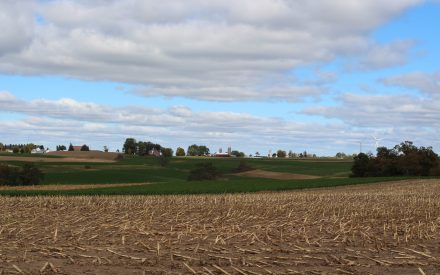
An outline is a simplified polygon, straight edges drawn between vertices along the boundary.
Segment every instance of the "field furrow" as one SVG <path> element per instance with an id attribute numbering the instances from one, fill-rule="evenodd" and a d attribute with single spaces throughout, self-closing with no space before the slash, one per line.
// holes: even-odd
<path id="1" fill-rule="evenodd" d="M 51 274 L 55 272 L 63 274 L 160 274 L 166 273 L 203 274 L 320 274 L 324 272 L 336 274 L 438 274 L 440 267 L 440 180 L 424 180 L 419 181 L 308 191 L 228 195 L 73 197 L 0 197 L 0 273 Z"/>

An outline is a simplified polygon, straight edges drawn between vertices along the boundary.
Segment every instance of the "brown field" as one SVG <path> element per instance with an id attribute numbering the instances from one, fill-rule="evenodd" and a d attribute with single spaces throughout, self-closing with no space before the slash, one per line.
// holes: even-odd
<path id="1" fill-rule="evenodd" d="M 96 151 L 58 151 L 54 152 L 49 152 L 48 155 L 58 156 L 72 158 L 88 159 L 105 160 L 116 160 L 119 154 L 119 153 L 108 152 Z"/>
<path id="2" fill-rule="evenodd" d="M 150 184 L 150 183 L 119 183 L 115 184 L 88 184 L 64 185 L 60 184 L 48 185 L 43 185 L 21 186 L 0 186 L 0 190 L 67 190 L 88 189 L 105 188 L 112 187 L 135 186 Z"/>
<path id="3" fill-rule="evenodd" d="M 62 152 L 50 152 L 46 155 L 53 156 L 59 156 L 63 158 L 31 157 L 8 156 L 4 155 L 0 156 L 0 161 L 17 161 L 40 162 L 47 162 L 68 163 L 72 162 L 76 163 L 80 162 L 99 163 L 114 163 L 118 156 L 118 153 L 108 153 L 97 151 L 79 151 L 71 152 L 66 151 Z"/>
<path id="4" fill-rule="evenodd" d="M 36 197 L 18 198 L 0 197 L 0 274 L 145 274 L 357 274 L 440 274 L 440 180 L 420 180 L 400 183 L 375 184 L 342 188 L 273 193 L 222 195 L 128 197 Z"/>
<path id="5" fill-rule="evenodd" d="M 302 174 L 298 174 L 279 172 L 268 171 L 256 169 L 257 170 L 252 170 L 244 172 L 234 174 L 234 175 L 250 177 L 259 178 L 277 179 L 280 180 L 289 180 L 308 179 L 314 179 L 321 178 L 318 176 L 306 175 Z"/>

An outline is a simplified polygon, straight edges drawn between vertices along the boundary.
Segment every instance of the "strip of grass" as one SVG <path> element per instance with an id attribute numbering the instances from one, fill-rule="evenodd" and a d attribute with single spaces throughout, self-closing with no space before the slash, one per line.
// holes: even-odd
<path id="1" fill-rule="evenodd" d="M 330 187 L 380 182 L 402 180 L 411 178 L 405 177 L 369 178 L 346 178 L 338 179 L 326 178 L 310 180 L 294 180 L 290 181 L 244 178 L 234 177 L 228 180 L 193 182 L 180 181 L 168 182 L 146 185 L 102 188 L 96 189 L 64 190 L 36 191 L 34 190 L 29 191 L 19 190 L 4 190 L 0 191 L 0 195 L 11 196 L 38 196 L 47 195 L 54 196 L 58 195 L 69 196 L 92 195 L 161 195 L 194 194 L 211 194 L 234 193 L 247 193 L 265 191 L 280 191 L 309 188 Z"/>
<path id="2" fill-rule="evenodd" d="M 69 170 L 46 173 L 43 184 L 100 184 L 123 183 L 161 182 L 166 182 L 180 180 L 185 180 L 188 175 L 184 172 L 172 169 L 158 168 L 145 168 L 141 169 L 137 168 L 107 169 L 85 169 L 79 165 L 78 170 L 69 169 Z"/>

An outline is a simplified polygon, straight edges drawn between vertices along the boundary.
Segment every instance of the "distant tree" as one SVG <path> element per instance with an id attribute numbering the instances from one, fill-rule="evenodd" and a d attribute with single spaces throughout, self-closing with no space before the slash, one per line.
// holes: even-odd
<path id="1" fill-rule="evenodd" d="M 232 170 L 233 173 L 238 173 L 254 170 L 256 169 L 254 168 L 248 164 L 246 160 L 242 159 L 244 160 L 240 160 L 238 167 L 237 167 Z"/>
<path id="2" fill-rule="evenodd" d="M 430 174 L 430 170 L 438 167 L 440 163 L 439 157 L 434 151 L 433 153 L 432 147 L 421 147 L 417 148 L 411 141 L 405 141 L 400 144 L 395 146 L 394 149 L 399 155 L 399 164 L 402 174 L 408 176 L 426 176 Z"/>
<path id="3" fill-rule="evenodd" d="M 84 144 L 83 146 L 82 144 L 80 151 L 90 151 L 89 147 L 88 146 Z"/>
<path id="4" fill-rule="evenodd" d="M 65 145 L 60 145 L 56 146 L 56 151 L 65 151 L 67 149 Z"/>
<path id="5" fill-rule="evenodd" d="M 231 150 L 231 155 L 237 157 L 245 157 L 245 154 L 244 153 L 237 150 L 233 150 L 232 152 Z"/>
<path id="6" fill-rule="evenodd" d="M 137 146 L 136 153 L 137 155 L 141 156 L 150 155 L 154 148 L 154 150 L 160 151 L 160 149 L 156 149 L 156 144 L 153 143 L 149 141 L 145 142 L 144 141 L 140 141 L 135 145 Z M 159 146 L 160 148 L 160 145 Z"/>
<path id="7" fill-rule="evenodd" d="M 352 173 L 352 176 L 357 177 L 363 177 L 370 176 L 370 172 L 373 164 L 371 160 L 371 156 L 364 153 L 359 153 L 354 159 L 354 163 L 351 169 Z"/>
<path id="8" fill-rule="evenodd" d="M 192 145 L 190 145 L 187 150 L 187 155 L 190 156 L 198 156 L 199 150 L 199 149 L 198 145 L 194 144 Z"/>
<path id="9" fill-rule="evenodd" d="M 419 176 L 436 175 L 439 171 L 440 160 L 438 155 L 434 153 L 431 147 L 415 147 L 411 141 L 406 141 L 390 149 L 383 147 L 378 147 L 376 157 L 362 153 L 354 157 L 354 163 L 352 169 L 352 176 L 356 177 L 373 176 Z"/>
<path id="10" fill-rule="evenodd" d="M 103 146 L 104 152 L 109 152 L 109 150 L 108 146 L 104 146 L 104 148 Z"/>
<path id="11" fill-rule="evenodd" d="M 123 145 L 123 151 L 124 153 L 129 155 L 133 155 L 137 153 L 137 144 L 135 139 L 133 138 L 127 138 L 124 144 Z"/>
<path id="12" fill-rule="evenodd" d="M 137 154 L 141 156 L 148 155 L 150 150 L 152 150 L 148 148 L 148 144 L 145 142 L 144 142 L 141 141 L 136 144 L 137 149 L 135 149 Z"/>
<path id="13" fill-rule="evenodd" d="M 272 158 L 276 158 L 277 156 L 276 152 L 275 154 L 274 152 L 271 156 Z"/>
<path id="14" fill-rule="evenodd" d="M 153 149 L 155 149 L 157 151 L 161 151 L 162 150 L 162 146 L 159 144 L 155 144 L 153 145 Z"/>
<path id="15" fill-rule="evenodd" d="M 14 147 L 13 149 L 13 153 L 16 154 L 20 153 L 20 148 L 18 147 Z"/>
<path id="16" fill-rule="evenodd" d="M 187 150 L 187 155 L 190 156 L 204 156 L 209 155 L 210 150 L 209 149 L 207 146 L 203 145 L 197 146 L 199 145 L 194 144 L 190 146 L 189 146 Z"/>
<path id="17" fill-rule="evenodd" d="M 161 150 L 162 156 L 169 158 L 171 158 L 173 154 L 173 150 L 170 148 L 162 148 Z"/>
<path id="18" fill-rule="evenodd" d="M 188 177 L 188 181 L 193 181 L 210 180 L 214 180 L 220 177 L 221 176 L 221 172 L 211 163 L 213 162 L 204 162 L 202 163 L 198 163 L 195 168 L 191 170 L 189 175 Z"/>
<path id="19" fill-rule="evenodd" d="M 199 146 L 199 154 L 197 155 L 202 156 L 206 156 L 210 154 L 210 151 L 208 147 L 204 145 L 200 145 L 202 146 Z"/>
<path id="20" fill-rule="evenodd" d="M 23 167 L 19 177 L 19 185 L 35 185 L 40 183 L 40 181 L 44 179 L 44 175 L 41 170 L 40 170 L 32 164 L 26 163 Z"/>
<path id="21" fill-rule="evenodd" d="M 306 158 L 308 157 L 308 155 L 307 151 L 304 151 L 303 153 L 303 157 Z"/>
<path id="22" fill-rule="evenodd" d="M 335 156 L 337 158 L 341 159 L 346 158 L 347 155 L 346 154 L 342 152 L 338 152 Z"/>
<path id="23" fill-rule="evenodd" d="M 0 162 L 0 185 L 17 185 L 17 182 L 19 171 L 20 170 L 16 167 L 12 167 L 5 164 L 1 164 Z"/>
<path id="24" fill-rule="evenodd" d="M 162 146 L 161 151 L 161 155 L 157 158 L 159 162 L 159 164 L 163 167 L 167 166 L 171 160 L 173 154 L 173 150 L 170 148 L 163 148 Z"/>
<path id="25" fill-rule="evenodd" d="M 68 151 L 74 151 L 74 148 L 71 142 L 68 149 Z"/>
<path id="26" fill-rule="evenodd" d="M 185 150 L 183 148 L 179 147 L 176 149 L 176 156 L 185 156 Z"/>
<path id="27" fill-rule="evenodd" d="M 5 151 L 5 147 L 1 142 L 0 145 L 0 151 Z"/>
<path id="28" fill-rule="evenodd" d="M 32 164 L 27 163 L 20 169 L 16 167 L 11 167 L 7 165 L 0 164 L 0 185 L 32 185 L 39 184 L 42 179 L 44 178 L 44 174 L 36 167 Z"/>
<path id="29" fill-rule="evenodd" d="M 278 150 L 277 153 L 277 157 L 280 158 L 286 158 L 286 151 L 280 150 Z"/>

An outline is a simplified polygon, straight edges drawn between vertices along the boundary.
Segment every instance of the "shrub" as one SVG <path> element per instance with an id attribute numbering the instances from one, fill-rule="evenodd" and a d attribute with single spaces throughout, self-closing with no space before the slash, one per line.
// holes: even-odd
<path id="1" fill-rule="evenodd" d="M 163 155 L 159 157 L 157 157 L 157 160 L 160 166 L 162 167 L 166 167 L 169 163 L 171 159 L 171 157 L 168 157 Z"/>
<path id="2" fill-rule="evenodd" d="M 440 176 L 440 166 L 438 166 L 433 168 L 430 170 L 430 171 L 429 175 L 432 176 Z"/>
<path id="3" fill-rule="evenodd" d="M 176 156 L 185 156 L 185 150 L 183 148 L 179 147 L 178 147 L 176 151 Z"/>
<path id="4" fill-rule="evenodd" d="M 280 158 L 286 158 L 287 155 L 286 151 L 282 150 L 278 150 L 277 153 L 277 157 Z"/>
<path id="5" fill-rule="evenodd" d="M 44 179 L 44 175 L 41 170 L 36 167 L 32 164 L 26 164 L 20 169 L 16 167 L 11 167 L 7 165 L 0 164 L 0 185 L 7 185 L 11 186 L 24 185 L 35 185 L 40 183 L 40 181 Z"/>
<path id="6" fill-rule="evenodd" d="M 19 169 L 15 167 L 11 167 L 7 165 L 3 164 L 0 164 L 0 185 L 17 185 L 14 183 L 16 183 L 18 176 L 18 171 Z"/>
<path id="7" fill-rule="evenodd" d="M 40 183 L 40 181 L 44 179 L 44 175 L 41 170 L 36 167 L 32 164 L 25 164 L 22 169 L 19 175 L 19 185 L 35 185 Z"/>
<path id="8" fill-rule="evenodd" d="M 193 181 L 210 180 L 214 180 L 220 177 L 221 175 L 220 171 L 210 162 L 205 162 L 201 163 L 197 163 L 195 168 L 190 171 L 190 175 L 188 177 L 188 181 Z"/>
<path id="9" fill-rule="evenodd" d="M 234 173 L 238 173 L 254 170 L 256 169 L 252 167 L 244 160 L 241 160 L 238 166 L 238 167 L 235 168 L 231 171 Z"/>
<path id="10" fill-rule="evenodd" d="M 124 155 L 122 154 L 118 154 L 115 158 L 115 160 L 119 161 L 124 159 Z"/>

